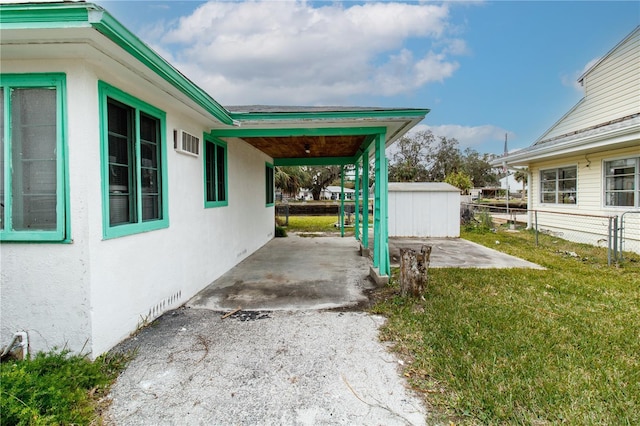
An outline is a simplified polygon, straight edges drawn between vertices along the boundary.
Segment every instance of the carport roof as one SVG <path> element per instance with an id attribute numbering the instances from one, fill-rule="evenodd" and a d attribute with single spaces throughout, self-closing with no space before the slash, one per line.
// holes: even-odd
<path id="1" fill-rule="evenodd" d="M 387 147 L 425 117 L 429 110 L 413 108 L 349 107 L 337 106 L 285 106 L 251 105 L 249 106 L 230 106 L 226 107 L 236 126 L 212 130 L 212 135 L 219 137 L 238 137 L 272 157 L 276 164 L 284 165 L 305 164 L 345 164 L 354 162 L 367 148 L 377 135 L 384 134 Z"/>

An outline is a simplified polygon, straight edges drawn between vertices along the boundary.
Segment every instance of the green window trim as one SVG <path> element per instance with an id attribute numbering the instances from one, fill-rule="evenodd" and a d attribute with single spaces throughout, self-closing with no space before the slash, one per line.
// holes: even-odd
<path id="1" fill-rule="evenodd" d="M 205 134 L 203 138 L 204 142 L 203 153 L 204 202 L 205 208 L 211 208 L 228 206 L 229 193 L 228 192 L 228 155 L 227 144 L 223 141 Z"/>
<path id="2" fill-rule="evenodd" d="M 275 205 L 274 169 L 274 165 L 270 163 L 265 163 L 265 201 L 266 199 L 265 206 L 267 207 L 271 207 Z"/>
<path id="3" fill-rule="evenodd" d="M 98 86 L 99 99 L 102 191 L 103 238 L 108 239 L 166 228 L 169 226 L 168 211 L 166 113 L 159 109 L 100 80 Z M 112 224 L 111 214 L 114 191 L 110 191 L 110 176 L 114 163 L 110 161 L 109 142 L 109 105 L 131 112 L 127 140 L 131 160 L 124 167 L 129 167 L 130 187 L 129 200 L 131 204 L 129 208 L 130 216 L 127 222 Z M 151 143 L 143 137 L 142 121 L 157 123 L 155 140 Z M 142 157 L 141 146 L 155 145 L 156 161 L 153 167 L 145 164 L 147 159 Z M 150 171 L 155 172 L 157 190 L 153 192 L 145 191 L 144 178 Z M 149 214 L 142 210 L 149 196 L 158 198 L 154 213 L 157 217 L 145 218 Z"/>
<path id="4" fill-rule="evenodd" d="M 62 73 L 36 73 L 32 74 L 0 74 L 0 85 L 2 108 L 0 129 L 2 140 L 0 156 L 0 191 L 2 200 L 0 202 L 0 241 L 23 242 L 70 242 L 71 230 L 69 216 L 70 209 L 68 176 L 67 172 L 68 166 L 66 132 L 66 75 Z M 55 139 L 52 144 L 54 157 L 44 158 L 40 152 L 31 158 L 26 158 L 25 149 L 36 151 L 45 145 L 23 145 L 19 154 L 13 151 L 13 145 L 28 143 L 28 140 L 13 140 L 15 133 L 19 138 L 31 128 L 34 132 L 30 137 L 47 137 L 40 132 L 39 136 L 37 128 L 51 127 L 51 124 L 31 123 L 20 121 L 18 133 L 14 130 L 14 119 L 21 121 L 22 117 L 13 117 L 13 92 L 24 89 L 55 89 Z M 30 196 L 32 201 L 39 198 L 46 204 L 46 198 L 54 198 L 55 214 L 47 214 L 45 207 L 43 217 L 52 222 L 38 229 L 36 216 L 40 213 L 28 209 L 25 205 Z M 56 162 L 52 170 L 55 177 L 55 183 L 42 178 L 44 169 L 46 179 L 46 167 L 38 167 L 39 172 L 29 173 L 27 164 L 40 161 Z M 21 217 L 24 229 L 15 229 L 19 219 L 13 217 L 16 213 Z M 22 188 L 22 198 L 15 195 L 18 190 L 13 183 Z M 32 184 L 25 190 L 24 179 L 29 179 Z M 23 169 L 22 179 L 18 180 L 12 173 L 18 174 Z M 40 110 L 36 113 L 42 115 L 44 111 Z M 40 187 L 40 192 L 32 186 Z M 30 122 L 34 117 L 27 117 Z"/>

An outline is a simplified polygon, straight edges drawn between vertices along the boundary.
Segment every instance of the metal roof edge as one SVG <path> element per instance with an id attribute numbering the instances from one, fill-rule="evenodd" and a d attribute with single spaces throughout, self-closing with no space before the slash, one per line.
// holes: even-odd
<path id="1" fill-rule="evenodd" d="M 234 119 L 241 122 L 250 120 L 261 121 L 272 121 L 295 120 L 305 121 L 312 120 L 330 120 L 375 118 L 379 119 L 388 118 L 409 118 L 414 121 L 417 118 L 423 119 L 430 111 L 430 109 L 400 109 L 396 108 L 382 109 L 360 109 L 354 106 L 352 110 L 345 106 L 344 110 L 338 111 L 307 111 L 285 112 L 231 112 L 230 116 Z"/>
<path id="2" fill-rule="evenodd" d="M 589 133 L 585 134 L 580 133 L 570 135 L 560 139 L 538 145 L 534 145 L 511 154 L 504 155 L 496 158 L 490 161 L 490 165 L 497 167 L 505 163 L 521 162 L 544 157 L 549 157 L 562 150 L 579 150 L 589 144 L 602 143 L 613 138 L 618 138 L 627 136 L 632 137 L 640 137 L 640 117 L 634 117 L 628 126 L 620 126 L 620 123 L 615 123 L 608 131 L 606 130 L 597 132 L 593 130 Z"/>
<path id="3" fill-rule="evenodd" d="M 625 37 L 604 55 L 599 59 L 580 76 L 577 80 L 578 82 L 582 82 L 586 75 L 590 73 L 594 69 L 598 66 L 606 59 L 614 53 L 618 48 L 636 35 L 636 33 L 640 32 L 640 25 L 638 25 Z"/>

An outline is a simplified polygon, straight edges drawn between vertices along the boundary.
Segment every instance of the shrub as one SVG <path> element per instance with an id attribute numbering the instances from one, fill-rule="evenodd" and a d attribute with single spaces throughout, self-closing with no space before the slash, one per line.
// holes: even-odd
<path id="1" fill-rule="evenodd" d="M 287 233 L 285 229 L 281 226 L 276 225 L 275 230 L 275 237 L 278 238 L 283 237 L 287 237 Z"/>
<path id="2" fill-rule="evenodd" d="M 70 350 L 59 351 L 55 350 L 45 353 L 39 353 L 32 359 L 5 362 L 0 365 L 0 411 L 2 415 L 2 424 L 23 424 L 27 425 L 56 424 L 90 424 L 96 416 L 95 410 L 96 406 L 95 395 L 106 391 L 122 369 L 126 366 L 127 361 L 124 356 L 101 356 L 93 362 L 81 355 L 70 355 Z"/>

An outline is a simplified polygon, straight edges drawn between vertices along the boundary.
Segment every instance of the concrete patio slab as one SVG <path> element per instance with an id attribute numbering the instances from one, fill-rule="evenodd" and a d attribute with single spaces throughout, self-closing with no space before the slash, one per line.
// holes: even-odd
<path id="1" fill-rule="evenodd" d="M 372 287 L 368 277 L 370 261 L 358 255 L 359 245 L 353 237 L 301 237 L 291 233 L 288 238 L 276 238 L 204 289 L 187 303 L 188 307 L 225 311 L 241 308 L 245 310 L 299 310 L 336 308 L 356 305 L 368 301 L 362 290 Z"/>
<path id="2" fill-rule="evenodd" d="M 423 238 L 393 237 L 389 240 L 390 261 L 392 266 L 399 266 L 401 248 L 408 248 L 420 251 L 423 244 L 432 246 L 430 261 L 430 267 L 443 268 L 518 268 L 545 269 L 538 265 L 466 240 L 457 238 Z"/>
<path id="3" fill-rule="evenodd" d="M 370 259 L 359 255 L 361 245 L 352 237 L 327 236 L 305 237 L 292 234 L 288 237 L 274 239 L 207 287 L 187 302 L 186 307 L 225 311 L 229 311 L 239 308 L 246 311 L 259 310 L 309 310 L 349 307 L 368 302 L 364 290 L 375 285 L 369 278 L 371 263 Z M 540 266 L 462 239 L 389 238 L 391 265 L 398 267 L 401 247 L 419 250 L 423 244 L 432 245 L 432 250 L 430 267 L 488 268 L 523 268 L 542 269 Z"/>

